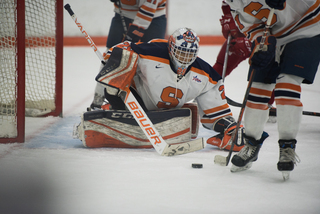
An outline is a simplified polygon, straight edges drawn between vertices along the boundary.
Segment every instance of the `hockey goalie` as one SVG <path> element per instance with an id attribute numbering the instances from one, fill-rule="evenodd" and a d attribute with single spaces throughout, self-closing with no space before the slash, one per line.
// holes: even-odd
<path id="1" fill-rule="evenodd" d="M 104 57 L 105 62 L 96 78 L 97 84 L 94 99 L 91 105 L 92 111 L 85 112 L 81 118 L 81 123 L 74 127 L 74 136 L 82 141 L 85 146 L 93 148 L 102 147 L 133 148 L 153 148 L 133 116 L 129 111 L 124 101 L 128 93 L 132 93 L 163 138 L 169 144 L 184 142 L 197 138 L 200 121 L 205 128 L 213 131 L 216 137 L 207 142 L 222 149 L 230 149 L 231 141 L 231 136 L 236 127 L 236 122 L 226 101 L 224 93 L 224 86 L 221 80 L 221 76 L 207 63 L 198 57 L 199 43 L 199 38 L 193 30 L 188 28 L 180 28 L 171 35 L 168 40 L 156 39 L 146 43 L 137 43 L 123 42 L 108 50 Z M 243 136 L 244 129 L 242 125 L 237 135 L 234 151 L 239 151 L 243 146 Z"/>

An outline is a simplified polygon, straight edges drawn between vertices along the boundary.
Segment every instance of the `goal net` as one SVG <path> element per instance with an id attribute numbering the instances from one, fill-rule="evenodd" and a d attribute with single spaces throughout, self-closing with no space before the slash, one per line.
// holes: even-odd
<path id="1" fill-rule="evenodd" d="M 63 0 L 0 0 L 0 21 L 1 25 L 0 36 L 0 135 L 0 143 L 13 142 L 24 142 L 25 116 L 41 117 L 48 116 L 62 116 L 62 62 L 63 40 Z"/>

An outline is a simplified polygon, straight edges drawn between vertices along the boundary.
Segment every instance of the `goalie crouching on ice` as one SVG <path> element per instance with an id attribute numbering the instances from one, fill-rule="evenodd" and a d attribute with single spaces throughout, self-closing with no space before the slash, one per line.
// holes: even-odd
<path id="1" fill-rule="evenodd" d="M 214 139 L 207 142 L 222 149 L 230 149 L 232 132 L 236 129 L 236 122 L 226 101 L 224 93 L 224 86 L 220 75 L 207 63 L 197 56 L 199 48 L 199 39 L 194 31 L 188 28 L 180 28 L 173 33 L 168 40 L 160 39 L 154 39 L 147 43 L 137 43 L 123 42 L 110 49 L 105 56 L 106 64 L 101 69 L 96 79 L 98 83 L 95 92 L 95 97 L 91 107 L 95 110 L 84 113 L 80 124 L 74 128 L 74 137 L 81 139 L 85 147 L 152 148 L 152 146 L 124 104 L 124 98 L 129 90 L 136 98 L 163 138 L 169 144 L 184 142 L 197 138 L 199 116 L 201 122 L 204 127 L 219 133 Z M 239 151 L 243 146 L 242 134 L 245 128 L 241 127 L 238 134 L 237 145 L 234 146 L 234 151 Z M 104 99 L 109 102 L 103 106 Z"/>

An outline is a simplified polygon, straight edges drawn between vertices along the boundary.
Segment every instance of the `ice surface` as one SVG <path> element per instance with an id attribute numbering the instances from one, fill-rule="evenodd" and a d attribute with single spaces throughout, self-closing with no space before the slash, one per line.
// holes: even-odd
<path id="1" fill-rule="evenodd" d="M 277 123 L 267 123 L 265 129 L 269 135 L 260 151 L 259 160 L 255 162 L 250 170 L 237 173 L 230 173 L 230 165 L 225 167 L 213 163 L 216 154 L 227 156 L 227 152 L 209 145 L 203 150 L 179 156 L 165 157 L 158 155 L 154 149 L 129 149 L 107 148 L 92 149 L 84 148 L 81 141 L 72 138 L 73 125 L 80 122 L 80 115 L 91 103 L 100 61 L 89 47 L 65 47 L 64 51 L 63 118 L 26 118 L 26 142 L 22 144 L 0 144 L 0 213 L 20 213 L 85 214 L 89 213 L 100 214 L 190 214 L 235 213 L 284 214 L 282 213 L 298 214 L 302 213 L 315 214 L 320 213 L 320 160 L 319 156 L 320 146 L 320 117 L 303 116 L 296 151 L 301 161 L 291 174 L 289 180 L 284 181 L 281 172 L 277 171 L 278 151 Z M 248 63 L 243 61 L 225 81 L 226 94 L 235 101 L 242 102 L 247 83 L 246 78 Z M 320 112 L 320 78 L 318 74 L 313 85 L 302 85 L 302 99 L 305 111 L 313 111 Z M 97 15 L 92 8 L 100 8 L 96 4 L 89 7 L 81 6 L 87 15 L 84 19 L 74 3 L 80 1 L 71 0 L 70 4 L 89 33 L 88 22 L 107 32 L 108 28 L 98 23 Z M 199 56 L 213 65 L 220 48 L 220 46 L 201 46 Z M 195 13 L 202 13 L 192 9 L 171 11 L 170 26 L 175 26 L 179 23 L 184 23 L 182 17 L 186 15 L 196 17 Z M 213 25 L 203 24 L 208 30 L 213 28 L 220 32 L 219 16 L 211 20 Z M 188 2 L 193 5 L 195 1 L 187 0 L 170 0 L 169 4 L 180 3 L 173 6 L 175 8 L 185 7 L 184 3 Z M 200 127 L 199 137 L 210 137 L 215 133 Z M 64 13 L 69 28 L 73 27 L 78 31 L 68 14 Z M 192 163 L 203 163 L 203 169 L 191 168 Z M 236 119 L 241 108 L 232 107 Z M 188 18 L 184 26 L 191 25 L 198 26 Z M 216 7 L 220 8 L 221 2 L 217 0 Z M 201 3 L 201 8 L 206 9 L 206 5 Z M 112 4 L 108 1 L 104 0 L 105 4 Z M 104 47 L 99 47 L 100 51 L 104 51 Z M 200 34 L 205 34 L 200 27 Z M 110 13 L 108 8 L 105 13 Z"/>
<path id="2" fill-rule="evenodd" d="M 64 48 L 64 118 L 27 118 L 26 144 L 0 144 L 0 182 L 1 210 L 10 207 L 17 213 L 22 209 L 42 213 L 119 213 L 128 214 L 139 213 L 168 214 L 216 213 L 319 213 L 320 209 L 320 161 L 319 157 L 320 117 L 303 116 L 296 152 L 302 160 L 291 174 L 289 180 L 284 181 L 276 166 L 278 160 L 277 123 L 267 123 L 265 129 L 270 134 L 260 151 L 259 160 L 255 162 L 250 170 L 237 173 L 230 173 L 230 166 L 224 167 L 213 163 L 216 154 L 227 156 L 228 153 L 209 145 L 203 150 L 179 156 L 165 157 L 158 155 L 154 149 L 129 149 L 107 148 L 92 149 L 84 148 L 81 141 L 72 138 L 73 125 L 80 122 L 80 114 L 85 111 L 91 102 L 95 83 L 94 78 L 98 71 L 99 61 L 90 47 Z M 243 62 L 226 80 L 226 95 L 238 102 L 242 102 L 246 81 L 247 62 Z M 318 74 L 315 83 L 309 86 L 303 85 L 302 99 L 306 111 L 320 111 L 320 79 Z M 220 46 L 202 46 L 200 50 L 200 56 L 212 64 L 219 50 Z M 213 132 L 200 128 L 199 137 L 211 137 Z M 203 169 L 191 168 L 192 163 L 203 163 Z M 237 119 L 240 108 L 231 107 Z"/>

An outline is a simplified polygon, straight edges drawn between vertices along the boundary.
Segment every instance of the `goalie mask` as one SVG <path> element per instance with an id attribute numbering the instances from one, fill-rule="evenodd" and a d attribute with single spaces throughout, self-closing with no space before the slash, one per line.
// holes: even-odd
<path id="1" fill-rule="evenodd" d="M 181 28 L 177 30 L 169 37 L 168 43 L 169 53 L 170 57 L 175 69 L 176 69 L 177 75 L 179 79 L 182 78 L 186 71 L 188 67 L 189 66 L 195 61 L 198 53 L 199 47 L 199 42 L 200 40 L 192 29 L 188 28 Z"/>

